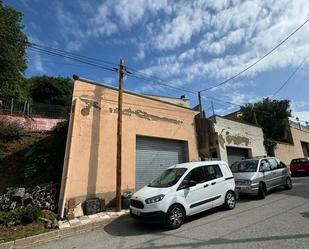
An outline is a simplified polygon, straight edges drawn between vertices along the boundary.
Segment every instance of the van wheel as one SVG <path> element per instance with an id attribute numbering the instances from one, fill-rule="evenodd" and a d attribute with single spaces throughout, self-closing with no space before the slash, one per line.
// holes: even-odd
<path id="1" fill-rule="evenodd" d="M 226 194 L 225 199 L 225 203 L 224 205 L 227 210 L 231 210 L 235 208 L 236 204 L 236 196 L 234 192 L 232 191 L 228 191 Z"/>
<path id="2" fill-rule="evenodd" d="M 292 181 L 290 177 L 287 177 L 286 180 L 285 189 L 289 190 L 292 189 Z"/>
<path id="3" fill-rule="evenodd" d="M 170 229 L 176 229 L 180 227 L 184 222 L 185 218 L 185 212 L 183 208 L 179 204 L 175 204 L 170 207 L 167 213 L 166 222 L 167 227 Z"/>
<path id="4" fill-rule="evenodd" d="M 258 198 L 261 199 L 265 199 L 266 193 L 266 188 L 265 184 L 261 182 L 259 185 L 258 194 Z"/>

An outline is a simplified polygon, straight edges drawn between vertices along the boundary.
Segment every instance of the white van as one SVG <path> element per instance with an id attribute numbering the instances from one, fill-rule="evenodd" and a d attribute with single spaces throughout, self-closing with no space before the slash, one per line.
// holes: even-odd
<path id="1" fill-rule="evenodd" d="M 226 162 L 222 161 L 203 161 L 199 162 L 193 162 L 180 164 L 170 167 L 166 170 L 156 179 L 149 184 L 133 194 L 130 203 L 130 213 L 132 217 L 147 223 L 161 223 L 166 224 L 169 228 L 174 229 L 180 227 L 183 223 L 186 217 L 212 208 L 217 206 L 224 205 L 228 209 L 233 209 L 236 204 L 235 185 L 234 178 L 230 169 Z"/>

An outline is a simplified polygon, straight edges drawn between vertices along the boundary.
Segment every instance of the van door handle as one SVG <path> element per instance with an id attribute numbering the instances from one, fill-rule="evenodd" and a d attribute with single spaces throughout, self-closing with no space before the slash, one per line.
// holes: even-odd
<path id="1" fill-rule="evenodd" d="M 209 186 L 208 184 L 205 184 L 204 187 L 205 188 Z"/>
<path id="2" fill-rule="evenodd" d="M 216 183 L 217 182 L 212 182 L 211 185 L 215 185 Z"/>

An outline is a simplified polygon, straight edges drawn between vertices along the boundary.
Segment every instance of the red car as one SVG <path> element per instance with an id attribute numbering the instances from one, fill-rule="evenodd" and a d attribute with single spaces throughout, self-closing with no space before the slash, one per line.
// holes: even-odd
<path id="1" fill-rule="evenodd" d="M 297 158 L 292 160 L 290 166 L 290 170 L 293 176 L 297 175 L 301 173 L 309 173 L 309 158 Z"/>

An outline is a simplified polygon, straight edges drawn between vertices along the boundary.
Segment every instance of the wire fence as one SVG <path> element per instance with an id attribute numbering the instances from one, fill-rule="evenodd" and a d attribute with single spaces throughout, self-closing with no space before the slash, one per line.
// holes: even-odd
<path id="1" fill-rule="evenodd" d="M 65 106 L 50 104 L 34 102 L 24 101 L 19 101 L 13 98 L 9 98 L 3 97 L 0 96 L 0 114 L 20 115 L 24 115 L 37 117 L 54 118 L 68 118 L 70 111 L 70 106 Z"/>

